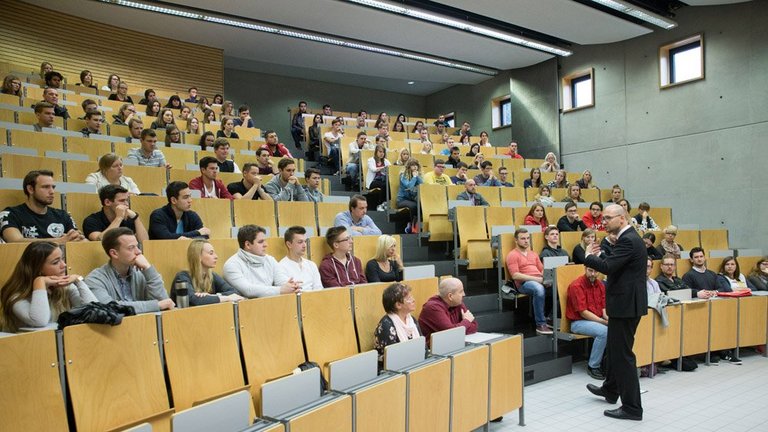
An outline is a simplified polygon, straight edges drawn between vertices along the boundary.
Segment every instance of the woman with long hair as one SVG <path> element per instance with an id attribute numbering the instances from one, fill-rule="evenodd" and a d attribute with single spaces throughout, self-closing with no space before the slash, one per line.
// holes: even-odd
<path id="1" fill-rule="evenodd" d="M 223 95 L 219 94 L 215 94 L 213 97 L 213 104 L 216 105 L 223 105 L 224 103 Z"/>
<path id="2" fill-rule="evenodd" d="M 172 144 L 181 144 L 181 132 L 179 128 L 174 124 L 169 124 L 171 125 L 166 126 L 165 143 L 165 147 L 171 147 Z"/>
<path id="3" fill-rule="evenodd" d="M 752 290 L 756 288 L 748 281 L 743 273 L 741 273 L 739 264 L 736 258 L 732 256 L 725 257 L 718 268 L 718 274 L 728 282 L 732 291 Z"/>
<path id="4" fill-rule="evenodd" d="M 177 109 L 181 109 L 181 108 L 183 104 L 179 96 L 177 95 L 171 95 L 167 103 L 164 107 L 164 108 Z"/>
<path id="5" fill-rule="evenodd" d="M 224 118 L 226 116 L 233 117 L 237 116 L 236 115 L 233 102 L 229 101 L 225 101 L 221 104 L 220 117 L 220 118 Z"/>
<path id="6" fill-rule="evenodd" d="M 405 232 L 410 233 L 418 232 L 417 207 L 418 209 L 417 198 L 417 193 L 419 186 L 424 182 L 420 173 L 421 165 L 419 161 L 415 159 L 409 159 L 405 164 L 404 169 L 399 178 L 399 187 L 396 200 L 396 204 L 397 208 L 408 208 L 410 215 L 410 221 L 406 227 Z"/>
<path id="7" fill-rule="evenodd" d="M 215 113 L 212 109 L 208 108 L 203 111 L 203 120 L 204 124 L 209 124 L 216 121 L 216 115 Z"/>
<path id="8" fill-rule="evenodd" d="M 108 98 L 108 100 L 118 101 L 130 103 L 134 103 L 132 99 L 128 94 L 128 86 L 126 82 L 120 81 L 117 88 L 117 91 L 111 94 Z"/>
<path id="9" fill-rule="evenodd" d="M 410 150 L 406 147 L 405 147 L 400 150 L 399 155 L 394 165 L 405 166 L 407 162 L 411 159 L 411 155 Z"/>
<path id="10" fill-rule="evenodd" d="M 366 175 L 366 188 L 370 191 L 367 195 L 368 204 L 373 208 L 381 210 L 381 206 L 386 200 L 387 170 L 391 163 L 386 158 L 386 148 L 378 143 L 374 151 L 374 155 L 368 159 L 367 163 L 368 171 Z"/>
<path id="11" fill-rule="evenodd" d="M 477 143 L 473 143 L 475 144 L 471 144 L 470 148 L 466 156 L 474 157 L 478 154 L 480 154 L 480 145 Z"/>
<path id="12" fill-rule="evenodd" d="M 418 122 L 417 120 L 411 132 L 416 133 L 420 133 L 423 128 L 424 130 L 424 125 L 423 121 L 419 120 Z"/>
<path id="13" fill-rule="evenodd" d="M 369 283 L 378 282 L 395 282 L 402 281 L 403 277 L 402 273 L 404 266 L 401 258 L 397 252 L 396 241 L 392 236 L 384 234 L 378 237 L 375 257 L 368 261 L 365 268 L 366 278 Z"/>
<path id="14" fill-rule="evenodd" d="M 115 93 L 118 91 L 118 87 L 121 80 L 117 74 L 110 74 L 108 78 L 107 83 L 100 89 L 111 93 Z"/>
<path id="15" fill-rule="evenodd" d="M 541 174 L 541 170 L 538 168 L 532 168 L 529 174 L 529 179 L 524 179 L 524 188 L 540 188 L 542 185 Z"/>
<path id="16" fill-rule="evenodd" d="M 48 241 L 37 241 L 28 244 L 8 280 L 0 290 L 0 307 L 2 311 L 3 331 L 16 332 L 23 327 L 43 327 L 58 320 L 59 314 L 77 306 L 98 301 L 79 275 L 66 275 L 66 265 L 61 248 L 55 243 Z"/>
<path id="17" fill-rule="evenodd" d="M 230 139 L 239 139 L 239 135 L 234 131 L 234 117 L 222 117 L 220 130 L 216 134 L 217 138 L 222 137 Z"/>
<path id="18" fill-rule="evenodd" d="M 549 188 L 565 188 L 567 189 L 570 185 L 567 179 L 567 174 L 565 170 L 560 169 L 556 171 L 555 175 L 555 179 L 549 182 Z"/>
<path id="19" fill-rule="evenodd" d="M 490 142 L 489 141 L 489 136 L 487 132 L 486 131 L 482 131 L 479 136 L 480 138 L 479 144 L 482 146 L 488 147 L 492 146 Z"/>
<path id="20" fill-rule="evenodd" d="M 2 88 L 0 91 L 1 93 L 6 94 L 17 96 L 22 96 L 22 84 L 20 78 L 14 75 L 6 75 L 3 81 Z"/>
<path id="21" fill-rule="evenodd" d="M 40 78 L 44 80 L 45 80 L 45 77 L 46 73 L 51 72 L 54 70 L 52 64 L 49 62 L 45 61 L 41 63 L 40 70 Z"/>
<path id="22" fill-rule="evenodd" d="M 764 256 L 759 260 L 755 263 L 755 267 L 751 271 L 748 277 L 748 281 L 752 283 L 755 290 L 764 291 L 768 291 L 768 256 Z"/>
<path id="23" fill-rule="evenodd" d="M 403 123 L 399 121 L 398 121 L 393 125 L 392 132 L 400 132 L 405 133 L 406 131 L 405 127 Z"/>
<path id="24" fill-rule="evenodd" d="M 554 204 L 554 199 L 551 195 L 551 190 L 548 185 L 541 185 L 539 188 L 539 193 L 535 195 L 534 200 L 539 203 L 546 207 L 552 207 Z"/>
<path id="25" fill-rule="evenodd" d="M 542 163 L 541 168 L 542 172 L 554 172 L 560 169 L 560 165 L 557 161 L 555 154 L 553 152 L 549 152 L 545 157 L 544 163 Z"/>
<path id="26" fill-rule="evenodd" d="M 154 117 L 158 117 L 160 113 L 161 107 L 161 105 L 159 101 L 155 99 L 152 99 L 147 105 L 147 107 L 145 113 L 148 116 Z"/>
<path id="27" fill-rule="evenodd" d="M 581 189 L 585 189 L 598 188 L 593 182 L 592 174 L 590 170 L 584 170 L 582 176 L 583 177 L 575 182 L 580 186 Z"/>
<path id="28" fill-rule="evenodd" d="M 389 118 L 386 112 L 381 112 L 378 117 L 374 125 L 374 129 L 379 129 L 382 124 L 384 124 L 388 123 Z"/>
<path id="29" fill-rule="evenodd" d="M 113 115 L 113 125 L 127 125 L 130 120 L 134 117 L 136 113 L 136 109 L 134 105 L 130 103 L 125 103 L 118 109 L 118 113 Z"/>
<path id="30" fill-rule="evenodd" d="M 542 204 L 537 202 L 532 205 L 528 213 L 524 219 L 524 225 L 541 225 L 542 230 L 546 229 L 549 225 L 545 212 L 545 208 Z"/>
<path id="31" fill-rule="evenodd" d="M 190 117 L 187 121 L 187 125 L 186 132 L 188 134 L 200 134 L 201 132 L 200 124 L 198 119 L 194 117 Z"/>
<path id="32" fill-rule="evenodd" d="M 572 259 L 575 264 L 584 264 L 585 258 L 585 252 L 590 245 L 596 241 L 596 231 L 592 229 L 588 228 L 582 232 L 580 242 L 574 248 L 572 252 Z"/>
<path id="33" fill-rule="evenodd" d="M 209 131 L 207 131 L 202 134 L 200 138 L 199 145 L 203 151 L 209 150 L 208 149 L 208 147 L 213 147 L 216 138 L 213 132 Z"/>
<path id="34" fill-rule="evenodd" d="M 156 120 L 152 122 L 150 127 L 153 129 L 166 129 L 170 125 L 175 125 L 175 120 L 173 112 L 170 108 L 163 108 L 159 113 Z"/>
<path id="35" fill-rule="evenodd" d="M 426 155 L 432 155 L 434 154 L 433 147 L 432 143 L 429 141 L 425 141 L 422 145 L 422 149 L 420 153 Z"/>
<path id="36" fill-rule="evenodd" d="M 171 291 L 171 299 L 176 298 L 176 284 L 180 282 L 186 282 L 189 290 L 189 305 L 194 306 L 212 304 L 223 302 L 235 302 L 243 299 L 222 277 L 213 271 L 218 261 L 218 257 L 213 247 L 209 241 L 204 239 L 195 239 L 189 244 L 187 252 L 187 259 L 189 270 L 180 271 L 175 276 Z"/>
<path id="37" fill-rule="evenodd" d="M 109 184 L 119 185 L 128 190 L 132 194 L 136 195 L 140 194 L 139 188 L 131 178 L 123 175 L 123 164 L 120 156 L 114 153 L 108 153 L 99 158 L 99 170 L 88 175 L 85 180 L 85 183 L 96 185 L 96 191 Z"/>
<path id="38" fill-rule="evenodd" d="M 316 152 L 320 150 L 321 130 L 323 123 L 323 119 L 321 114 L 315 114 L 313 118 L 312 124 L 309 128 L 308 135 L 309 135 L 308 144 L 308 149 L 313 152 Z"/>

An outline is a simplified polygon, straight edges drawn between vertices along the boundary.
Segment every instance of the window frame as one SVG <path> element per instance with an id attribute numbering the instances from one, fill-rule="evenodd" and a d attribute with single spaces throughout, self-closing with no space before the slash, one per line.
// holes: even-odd
<path id="1" fill-rule="evenodd" d="M 512 123 L 512 114 L 511 110 L 512 106 L 511 101 L 511 94 L 501 96 L 491 99 L 491 112 L 492 118 L 491 120 L 492 130 L 497 130 L 511 127 Z M 509 123 L 504 124 L 503 111 L 504 106 L 509 106 L 510 116 Z"/>
<path id="2" fill-rule="evenodd" d="M 699 81 L 704 80 L 706 76 L 705 69 L 705 46 L 703 33 L 699 33 L 677 41 L 663 45 L 659 49 L 659 85 L 661 90 Z M 701 53 L 700 60 L 701 75 L 681 81 L 673 82 L 674 72 L 674 55 L 693 49 L 692 45 L 698 45 Z"/>
<path id="3" fill-rule="evenodd" d="M 561 90 L 562 94 L 561 105 L 561 112 L 566 113 L 594 107 L 596 102 L 595 99 L 595 79 L 594 68 L 590 68 L 571 73 L 565 76 L 561 80 Z M 576 106 L 576 84 L 587 80 L 591 80 L 590 92 L 591 90 L 591 103 L 579 106 Z"/>

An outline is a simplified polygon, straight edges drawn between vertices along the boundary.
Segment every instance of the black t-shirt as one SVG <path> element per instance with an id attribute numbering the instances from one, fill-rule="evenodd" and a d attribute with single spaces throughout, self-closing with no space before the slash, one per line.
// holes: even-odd
<path id="1" fill-rule="evenodd" d="M 83 229 L 86 239 L 92 232 L 103 232 L 111 223 L 108 219 L 103 210 L 87 216 L 83 223 Z M 120 227 L 125 227 L 131 229 L 135 234 L 135 224 L 134 220 L 124 219 L 120 225 Z"/>
<path id="2" fill-rule="evenodd" d="M 72 217 L 66 211 L 49 207 L 48 206 L 46 214 L 42 215 L 36 213 L 29 209 L 25 203 L 14 207 L 9 207 L 0 213 L 0 235 L 7 228 L 15 228 L 19 230 L 24 238 L 58 238 L 63 236 L 72 229 L 77 229 Z"/>
<path id="3" fill-rule="evenodd" d="M 233 195 L 237 193 L 244 195 L 250 190 L 245 187 L 242 181 L 238 182 L 231 183 L 227 185 L 227 190 Z M 261 199 L 258 192 L 253 195 L 252 199 L 255 200 Z M 259 190 L 263 190 L 263 186 L 261 186 Z"/>
<path id="4" fill-rule="evenodd" d="M 230 160 L 226 160 L 223 162 L 221 162 L 217 160 L 216 162 L 219 168 L 220 173 L 221 172 L 225 172 L 232 173 L 235 171 L 234 168 L 234 162 Z"/>

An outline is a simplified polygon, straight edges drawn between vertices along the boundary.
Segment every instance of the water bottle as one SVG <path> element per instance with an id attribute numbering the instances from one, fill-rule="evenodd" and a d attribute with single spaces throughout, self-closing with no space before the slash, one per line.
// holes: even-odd
<path id="1" fill-rule="evenodd" d="M 188 284 L 185 282 L 176 282 L 174 286 L 176 293 L 176 298 L 175 300 L 177 308 L 185 308 L 189 307 L 189 293 Z"/>

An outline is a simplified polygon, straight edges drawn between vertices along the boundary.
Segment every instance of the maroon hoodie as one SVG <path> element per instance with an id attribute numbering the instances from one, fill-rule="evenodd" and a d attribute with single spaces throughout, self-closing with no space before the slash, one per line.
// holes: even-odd
<path id="1" fill-rule="evenodd" d="M 333 256 L 333 254 L 328 254 L 323 259 L 319 267 L 319 271 L 322 283 L 324 288 L 339 287 L 344 287 L 352 285 L 368 283 L 366 277 L 362 269 L 361 261 L 349 253 L 346 266 Z"/>

